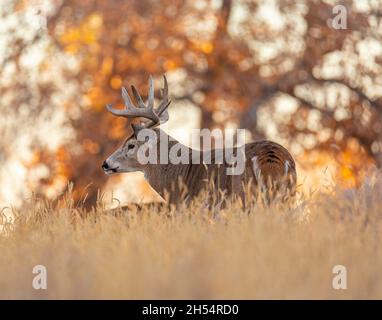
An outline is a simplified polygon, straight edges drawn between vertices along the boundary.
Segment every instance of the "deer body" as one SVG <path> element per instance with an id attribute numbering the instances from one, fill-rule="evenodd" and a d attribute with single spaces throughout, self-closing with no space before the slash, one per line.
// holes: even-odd
<path id="1" fill-rule="evenodd" d="M 182 197 L 182 185 L 178 184 L 179 180 L 186 188 L 188 198 L 192 198 L 197 196 L 199 192 L 208 188 L 208 184 L 211 184 L 228 195 L 244 196 L 244 191 L 243 186 L 251 182 L 257 187 L 262 183 L 266 183 L 266 181 L 282 181 L 286 180 L 287 188 L 292 189 L 296 180 L 296 173 L 294 160 L 286 149 L 277 143 L 266 140 L 246 144 L 244 147 L 246 160 L 244 173 L 237 175 L 228 175 L 226 169 L 231 165 L 224 163 L 220 165 L 216 164 L 191 163 L 187 164 L 149 164 L 143 167 L 142 170 L 146 179 L 156 192 L 163 197 L 169 196 L 169 201 L 173 203 L 179 201 Z M 191 158 L 195 151 L 186 147 Z M 203 151 L 199 151 L 201 159 L 203 156 Z M 213 149 L 211 154 L 214 155 Z"/>
<path id="2" fill-rule="evenodd" d="M 166 134 L 159 128 L 152 129 L 156 138 L 153 143 L 158 150 L 155 163 L 142 163 L 139 159 L 139 148 L 145 147 L 150 141 L 138 139 L 139 133 L 142 129 L 152 128 L 161 123 L 168 120 L 167 108 L 170 103 L 167 96 L 167 82 L 165 77 L 164 97 L 159 107 L 154 111 L 153 104 L 153 87 L 152 78 L 150 78 L 148 106 L 145 106 L 136 89 L 132 87 L 133 93 L 140 106 L 134 108 L 125 88 L 122 92 L 127 110 L 116 110 L 108 106 L 109 111 L 116 115 L 129 118 L 142 117 L 151 120 L 141 125 L 132 125 L 134 134 L 127 139 L 122 146 L 118 149 L 103 163 L 102 167 L 107 174 L 138 171 L 143 172 L 146 179 L 156 192 L 171 203 L 192 199 L 212 186 L 217 193 L 243 198 L 245 193 L 245 186 L 249 184 L 254 186 L 253 191 L 261 187 L 279 189 L 283 187 L 293 193 L 296 182 L 296 174 L 295 163 L 289 152 L 283 147 L 275 142 L 264 140 L 229 149 L 236 156 L 240 151 L 244 156 L 244 168 L 240 174 L 228 174 L 228 169 L 233 165 L 224 161 L 216 161 L 216 150 L 204 151 L 198 151 L 187 147 Z M 168 149 L 163 150 L 158 146 L 165 137 L 169 143 L 169 148 L 177 144 L 189 155 L 190 162 L 177 164 L 160 162 L 162 151 L 168 153 Z M 202 163 L 207 152 L 210 160 L 208 164 Z"/>

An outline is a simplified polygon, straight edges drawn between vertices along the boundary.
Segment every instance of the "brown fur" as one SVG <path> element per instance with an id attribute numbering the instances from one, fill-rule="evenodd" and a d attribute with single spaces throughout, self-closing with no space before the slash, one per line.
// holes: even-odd
<path id="1" fill-rule="evenodd" d="M 171 164 L 150 164 L 145 166 L 144 170 L 145 176 L 150 184 L 162 197 L 167 198 L 172 204 L 185 199 L 189 200 L 197 196 L 201 190 L 207 191 L 213 184 L 215 191 L 223 191 L 228 196 L 237 196 L 243 199 L 245 191 L 245 185 L 252 183 L 254 187 L 251 192 L 256 192 L 261 185 L 265 186 L 267 190 L 272 189 L 276 192 L 282 190 L 293 194 L 296 182 L 296 174 L 295 163 L 289 152 L 279 144 L 271 141 L 264 140 L 247 144 L 245 147 L 245 156 L 246 160 L 244 173 L 240 175 L 227 175 L 226 170 L 229 165 L 225 163 L 220 165 L 214 164 L 181 164 L 177 165 Z M 254 172 L 253 157 L 257 157 L 257 164 L 260 171 L 260 181 Z M 288 170 L 286 174 L 286 163 L 288 163 Z M 188 148 L 190 155 L 193 150 Z"/>

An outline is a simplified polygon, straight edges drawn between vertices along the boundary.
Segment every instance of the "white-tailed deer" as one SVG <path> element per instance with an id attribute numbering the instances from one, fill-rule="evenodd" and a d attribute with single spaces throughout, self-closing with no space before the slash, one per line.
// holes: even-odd
<path id="1" fill-rule="evenodd" d="M 126 89 L 122 87 L 122 96 L 126 108 L 122 110 L 113 108 L 107 104 L 107 109 L 114 115 L 129 118 L 127 119 L 142 118 L 147 120 L 138 124 L 132 124 L 133 132 L 113 154 L 103 162 L 102 167 L 106 174 L 141 171 L 154 190 L 172 203 L 194 198 L 202 191 L 208 189 L 211 185 L 222 194 L 235 196 L 243 198 L 248 189 L 248 185 L 253 186 L 255 194 L 260 187 L 267 190 L 272 189 L 278 191 L 282 190 L 289 194 L 294 193 L 296 178 L 295 162 L 289 152 L 283 147 L 275 142 L 264 140 L 251 143 L 230 149 L 233 158 L 242 153 L 243 169 L 237 174 L 228 173 L 233 164 L 229 161 L 216 161 L 216 153 L 210 151 L 200 151 L 186 147 L 160 129 L 155 127 L 167 121 L 169 117 L 168 108 L 170 101 L 168 97 L 168 85 L 165 75 L 162 101 L 157 108 L 154 108 L 154 89 L 153 80 L 150 75 L 148 98 L 146 105 L 134 86 L 130 87 L 138 105 L 135 107 Z M 160 161 L 169 158 L 169 151 L 174 145 L 192 160 L 188 163 L 171 163 Z M 154 161 L 141 161 L 142 151 L 151 149 L 157 149 Z M 154 139 L 147 139 L 147 135 L 142 139 L 139 134 L 149 128 Z M 209 163 L 203 163 L 206 152 L 208 152 Z M 160 146 L 162 140 L 167 140 L 164 148 Z"/>

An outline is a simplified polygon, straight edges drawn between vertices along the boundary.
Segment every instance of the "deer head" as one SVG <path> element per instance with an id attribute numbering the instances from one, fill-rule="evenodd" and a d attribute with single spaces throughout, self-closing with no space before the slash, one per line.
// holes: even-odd
<path id="1" fill-rule="evenodd" d="M 138 105 L 136 107 L 133 103 L 126 88 L 122 87 L 122 96 L 125 105 L 125 109 L 115 109 L 110 105 L 106 106 L 109 112 L 116 116 L 124 117 L 129 119 L 140 118 L 146 119 L 145 121 L 138 124 L 131 124 L 133 130 L 133 134 L 127 138 L 123 144 L 111 155 L 103 162 L 102 167 L 106 174 L 110 174 L 126 172 L 143 171 L 145 165 L 140 163 L 138 160 L 138 149 L 145 143 L 149 143 L 146 141 L 138 141 L 138 133 L 143 129 L 151 129 L 169 120 L 169 117 L 167 108 L 171 102 L 168 98 L 168 86 L 166 77 L 164 75 L 164 87 L 162 93 L 162 100 L 157 108 L 154 108 L 154 86 L 152 76 L 150 76 L 149 81 L 148 99 L 146 105 L 143 101 L 140 95 L 134 86 L 131 87 L 132 92 Z"/>

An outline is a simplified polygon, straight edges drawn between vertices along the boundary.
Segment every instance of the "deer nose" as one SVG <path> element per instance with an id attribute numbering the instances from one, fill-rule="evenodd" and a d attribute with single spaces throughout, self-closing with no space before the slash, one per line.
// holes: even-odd
<path id="1" fill-rule="evenodd" d="M 109 169 L 109 166 L 107 162 L 105 160 L 102 165 L 102 169 L 106 170 Z"/>

